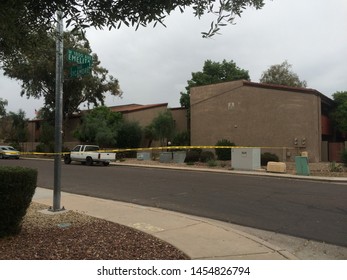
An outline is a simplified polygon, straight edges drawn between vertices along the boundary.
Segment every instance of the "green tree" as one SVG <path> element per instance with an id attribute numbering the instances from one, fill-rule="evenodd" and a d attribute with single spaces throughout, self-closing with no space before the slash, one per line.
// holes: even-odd
<path id="1" fill-rule="evenodd" d="M 153 140 L 155 140 L 155 133 L 153 125 L 153 123 L 150 123 L 152 124 L 146 126 L 144 129 L 144 135 L 145 139 L 149 140 L 148 141 L 148 143 L 147 147 L 151 147 Z"/>
<path id="2" fill-rule="evenodd" d="M 304 88 L 307 87 L 307 82 L 304 80 L 300 80 L 298 75 L 291 70 L 292 66 L 293 65 L 289 64 L 286 60 L 283 63 L 270 66 L 270 68 L 262 73 L 260 80 L 261 83 L 272 84 L 287 86 L 296 87 L 300 87 Z"/>
<path id="3" fill-rule="evenodd" d="M 82 122 L 80 126 L 74 131 L 74 136 L 82 142 L 93 143 L 97 144 L 102 147 L 112 147 L 116 146 L 117 142 L 118 133 L 121 126 L 122 120 L 122 115 L 118 112 L 113 112 L 108 108 L 104 106 L 100 106 L 93 109 L 87 113 L 82 117 Z"/>
<path id="4" fill-rule="evenodd" d="M 62 11 L 67 25 L 81 30 L 90 26 L 100 29 L 106 27 L 110 29 L 115 28 L 119 28 L 123 25 L 136 27 L 136 30 L 140 26 L 146 26 L 151 23 L 155 25 L 159 23 L 163 24 L 164 19 L 172 12 L 178 9 L 182 12 L 188 7 L 192 7 L 194 16 L 199 18 L 205 14 L 211 13 L 216 15 L 216 20 L 211 23 L 211 29 L 207 32 L 203 33 L 204 36 L 208 37 L 217 33 L 221 27 L 227 23 L 232 24 L 236 16 L 241 16 L 243 10 L 250 6 L 260 10 L 264 5 L 264 0 L 208 0 L 204 1 L 198 0 L 147 0 L 125 1 L 108 0 L 98 1 L 73 0 L 69 1 L 54 0 L 50 1 L 44 0 L 26 0 L 14 1 L 4 0 L 0 2 L 0 60 L 3 55 L 8 55 L 15 52 L 20 49 L 31 48 L 36 45 L 41 41 L 37 41 L 30 35 L 36 33 L 43 34 L 49 30 L 54 22 L 55 14 L 58 10 Z"/>
<path id="5" fill-rule="evenodd" d="M 181 92 L 180 102 L 181 106 L 185 108 L 190 109 L 190 90 L 192 87 L 213 84 L 223 82 L 239 80 L 243 79 L 248 80 L 250 79 L 248 71 L 238 67 L 235 62 L 223 60 L 222 63 L 218 62 L 214 62 L 210 60 L 206 60 L 204 64 L 202 71 L 192 73 L 192 79 L 188 80 L 188 84 L 186 88 L 186 92 Z"/>
<path id="6" fill-rule="evenodd" d="M 41 144 L 36 147 L 36 151 L 39 152 L 54 152 L 54 140 L 55 136 L 54 132 L 54 125 L 47 121 L 43 121 L 41 124 L 40 138 L 39 139 Z"/>
<path id="7" fill-rule="evenodd" d="M 176 133 L 173 138 L 172 145 L 175 146 L 189 146 L 190 142 L 190 136 L 188 132 L 189 131 L 183 131 L 185 132 Z"/>
<path id="8" fill-rule="evenodd" d="M 340 132 L 345 133 L 347 132 L 347 91 L 339 91 L 333 94 L 333 98 L 336 104 L 334 109 L 332 113 L 331 114 L 332 119 L 336 127 Z"/>
<path id="9" fill-rule="evenodd" d="M 164 112 L 160 112 L 145 129 L 145 136 L 148 140 L 149 139 L 151 145 L 152 140 L 159 140 L 161 146 L 166 146 L 167 142 L 172 139 L 172 138 L 174 134 L 174 121 L 172 115 L 170 111 L 166 111 Z"/>
<path id="10" fill-rule="evenodd" d="M 221 82 L 233 81 L 242 79 L 246 80 L 250 80 L 249 71 L 239 68 L 233 60 L 229 61 L 223 60 L 222 63 L 218 62 L 214 62 L 210 60 L 206 60 L 204 64 L 202 71 L 192 73 L 192 79 L 188 80 L 188 84 L 186 88 L 186 92 L 181 92 L 180 102 L 181 106 L 187 109 L 187 123 L 188 131 L 190 131 L 190 90 L 192 87 L 213 84 Z"/>
<path id="11" fill-rule="evenodd" d="M 140 145 L 142 138 L 142 131 L 141 127 L 137 122 L 133 122 L 124 120 L 120 127 L 118 131 L 117 142 L 117 147 L 120 148 L 138 148 Z"/>
<path id="12" fill-rule="evenodd" d="M 6 141 L 7 141 L 14 145 L 18 147 L 20 146 L 20 143 L 26 142 L 28 138 L 28 126 L 27 122 L 28 120 L 24 111 L 20 109 L 17 113 L 11 112 L 7 115 L 7 119 L 11 125 L 9 130 L 6 135 Z"/>
<path id="13" fill-rule="evenodd" d="M 8 105 L 8 101 L 1 98 L 0 99 L 0 117 L 2 117 L 6 116 L 6 108 L 4 108 Z"/>
<path id="14" fill-rule="evenodd" d="M 41 41 L 41 45 L 34 49 L 19 52 L 14 56 L 10 56 L 3 61 L 4 74 L 11 78 L 21 81 L 22 85 L 21 96 L 26 95 L 27 97 L 44 98 L 44 107 L 41 111 L 45 119 L 54 120 L 55 100 L 55 48 L 54 33 L 48 33 L 44 40 Z M 92 75 L 88 75 L 78 78 L 70 78 L 68 73 L 73 63 L 65 61 L 64 68 L 65 77 L 63 89 L 63 112 L 64 118 L 68 117 L 77 111 L 79 106 L 83 103 L 87 103 L 96 106 L 104 104 L 105 93 L 109 93 L 115 96 L 121 95 L 118 82 L 116 79 L 109 75 L 107 70 L 100 66 L 100 62 L 96 54 L 93 55 Z M 64 52 L 66 55 L 68 49 L 75 49 L 83 53 L 92 54 L 91 48 L 87 39 L 79 35 L 74 35 L 70 32 L 64 33 Z"/>

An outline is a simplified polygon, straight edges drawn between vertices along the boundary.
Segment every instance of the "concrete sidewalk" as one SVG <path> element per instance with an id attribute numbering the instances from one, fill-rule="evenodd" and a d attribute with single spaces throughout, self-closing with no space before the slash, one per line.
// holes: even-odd
<path id="1" fill-rule="evenodd" d="M 258 260 L 275 260 L 298 259 L 287 251 L 266 242 L 254 236 L 235 229 L 232 224 L 174 212 L 145 206 L 90 197 L 61 192 L 61 203 L 67 210 L 71 210 L 131 227 L 143 231 L 169 243 L 176 247 L 188 255 L 191 259 Z M 33 201 L 51 206 L 53 198 L 53 191 L 48 189 L 41 188 L 37 188 L 34 196 Z"/>

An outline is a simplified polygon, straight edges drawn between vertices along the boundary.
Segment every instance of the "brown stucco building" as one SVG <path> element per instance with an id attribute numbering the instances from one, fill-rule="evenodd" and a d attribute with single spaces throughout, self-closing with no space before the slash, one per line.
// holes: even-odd
<path id="1" fill-rule="evenodd" d="M 292 161 L 296 155 L 300 155 L 302 151 L 307 151 L 311 162 L 315 162 L 328 160 L 328 144 L 332 139 L 332 131 L 329 125 L 328 113 L 333 105 L 333 101 L 316 90 L 312 89 L 300 88 L 263 84 L 241 80 L 191 88 L 190 92 L 191 114 L 191 145 L 214 145 L 218 140 L 227 139 L 239 146 L 250 146 L 263 147 L 262 152 L 270 151 L 277 154 L 282 161 Z"/>
<path id="2" fill-rule="evenodd" d="M 154 118 L 158 116 L 159 113 L 170 110 L 174 119 L 176 132 L 179 133 L 187 130 L 186 109 L 182 108 L 168 108 L 168 103 L 161 103 L 157 104 L 150 104 L 146 105 L 136 104 L 129 104 L 109 107 L 112 111 L 121 113 L 126 120 L 136 122 L 143 128 L 150 124 Z M 82 111 L 81 114 L 75 115 L 64 121 L 64 135 L 63 137 L 64 147 L 71 148 L 80 143 L 73 135 L 74 130 L 76 129 L 81 122 L 81 117 L 86 111 Z M 24 151 L 33 151 L 39 143 L 42 121 L 36 119 L 28 122 L 29 141 L 24 144 Z M 145 146 L 148 144 L 144 138 L 141 145 Z"/>

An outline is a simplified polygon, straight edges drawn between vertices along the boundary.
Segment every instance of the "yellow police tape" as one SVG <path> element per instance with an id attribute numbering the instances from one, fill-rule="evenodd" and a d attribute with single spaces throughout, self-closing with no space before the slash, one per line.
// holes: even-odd
<path id="1" fill-rule="evenodd" d="M 117 153 L 123 152 L 138 151 L 169 150 L 179 150 L 200 149 L 233 149 L 250 148 L 271 149 L 285 149 L 294 148 L 292 147 L 269 147 L 249 146 L 165 146 L 161 147 L 157 147 L 139 148 L 134 148 L 112 149 L 101 149 L 98 151 L 94 151 L 97 152 L 104 152 L 108 153 L 112 152 Z M 24 155 L 39 155 L 43 156 L 62 155 L 70 154 L 70 152 L 53 153 L 41 152 L 22 152 L 19 154 Z"/>

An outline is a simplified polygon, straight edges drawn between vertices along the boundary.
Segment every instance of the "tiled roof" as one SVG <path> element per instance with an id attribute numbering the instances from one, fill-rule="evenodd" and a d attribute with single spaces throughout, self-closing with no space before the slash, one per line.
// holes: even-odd
<path id="1" fill-rule="evenodd" d="M 109 107 L 111 110 L 115 112 L 128 113 L 136 111 L 159 107 L 167 107 L 168 103 L 160 103 L 158 104 L 152 104 L 146 105 L 134 104 L 122 105 Z"/>

